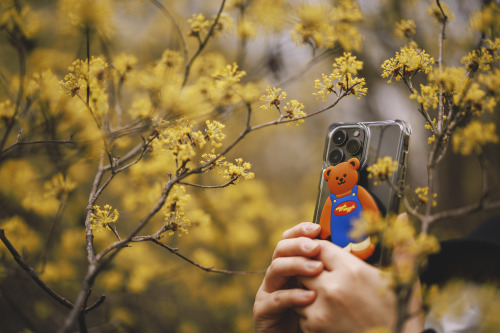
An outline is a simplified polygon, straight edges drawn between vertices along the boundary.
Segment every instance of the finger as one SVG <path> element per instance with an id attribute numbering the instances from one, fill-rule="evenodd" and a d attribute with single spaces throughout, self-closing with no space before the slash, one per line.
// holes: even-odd
<path id="1" fill-rule="evenodd" d="M 305 237 L 300 237 L 298 238 L 284 239 L 278 242 L 278 243 L 273 254 L 273 259 L 280 257 L 302 256 L 309 257 L 314 257 L 318 255 L 320 247 L 318 241 Z"/>
<path id="2" fill-rule="evenodd" d="M 290 279 L 291 277 L 300 276 L 314 276 L 319 274 L 323 269 L 323 263 L 319 261 L 302 257 L 280 257 L 273 260 L 266 273 L 262 286 L 263 290 L 270 293 L 283 288 Z"/>
<path id="3" fill-rule="evenodd" d="M 282 236 L 282 239 L 287 239 L 301 237 L 315 238 L 319 235 L 321 227 L 318 224 L 310 222 L 303 222 L 285 231 Z"/>
<path id="4" fill-rule="evenodd" d="M 346 265 L 358 265 L 362 261 L 342 248 L 328 241 L 319 240 L 318 243 L 320 248 L 318 256 L 316 258 L 322 262 L 323 262 L 325 269 L 329 271 L 333 271 L 337 268 L 342 267 Z"/>
<path id="5" fill-rule="evenodd" d="M 311 290 L 297 289 L 289 289 L 287 290 L 281 290 L 268 294 L 259 294 L 257 295 L 254 307 L 255 317 L 274 315 L 280 314 L 289 309 L 295 307 L 302 307 L 311 304 L 316 299 L 316 292 Z"/>
<path id="6" fill-rule="evenodd" d="M 309 290 L 314 290 L 317 292 L 321 292 L 325 286 L 330 286 L 337 283 L 335 276 L 336 272 L 329 272 L 324 270 L 318 274 L 314 275 L 306 276 L 305 275 L 301 276 L 297 276 L 297 280 L 300 285 Z"/>

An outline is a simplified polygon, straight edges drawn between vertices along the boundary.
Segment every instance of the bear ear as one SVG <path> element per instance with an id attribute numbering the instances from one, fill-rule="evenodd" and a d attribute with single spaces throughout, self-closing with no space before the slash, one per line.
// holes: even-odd
<path id="1" fill-rule="evenodd" d="M 356 158 L 352 158 L 348 160 L 347 163 L 352 166 L 355 170 L 358 170 L 360 166 L 360 161 Z"/>
<path id="2" fill-rule="evenodd" d="M 330 174 L 333 169 L 333 167 L 329 167 L 326 169 L 325 170 L 323 174 L 325 180 L 328 181 Z"/>

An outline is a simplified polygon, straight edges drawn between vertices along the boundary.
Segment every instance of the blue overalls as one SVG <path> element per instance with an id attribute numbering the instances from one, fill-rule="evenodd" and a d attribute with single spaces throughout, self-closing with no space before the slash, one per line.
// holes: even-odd
<path id="1" fill-rule="evenodd" d="M 348 236 L 352 226 L 352 222 L 359 218 L 362 212 L 362 207 L 358 197 L 358 185 L 355 185 L 352 190 L 352 193 L 338 199 L 335 194 L 330 194 L 330 199 L 332 203 L 332 207 L 330 223 L 331 233 L 331 239 L 333 243 L 341 247 L 345 247 L 351 242 L 355 243 L 360 241 L 358 240 L 353 240 Z"/>

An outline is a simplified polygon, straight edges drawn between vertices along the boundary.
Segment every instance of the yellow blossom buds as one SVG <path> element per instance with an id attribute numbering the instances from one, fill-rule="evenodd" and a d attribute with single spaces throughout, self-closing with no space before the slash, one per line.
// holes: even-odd
<path id="1" fill-rule="evenodd" d="M 387 156 L 383 158 L 378 158 L 377 162 L 366 168 L 369 173 L 368 178 L 375 178 L 375 185 L 380 184 L 380 182 L 388 180 L 392 175 L 398 168 L 398 162 L 391 159 L 393 158 Z"/>
<path id="2" fill-rule="evenodd" d="M 90 218 L 91 224 L 91 230 L 97 230 L 100 228 L 105 228 L 109 230 L 114 230 L 114 225 L 117 221 L 119 216 L 117 209 L 113 210 L 110 205 L 106 204 L 103 209 L 97 205 L 93 206 L 93 211 Z"/>

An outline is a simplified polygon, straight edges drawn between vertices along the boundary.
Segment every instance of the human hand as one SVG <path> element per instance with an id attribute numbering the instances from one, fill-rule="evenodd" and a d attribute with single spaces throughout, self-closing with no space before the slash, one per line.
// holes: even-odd
<path id="1" fill-rule="evenodd" d="M 320 226 L 314 223 L 304 222 L 284 232 L 281 240 L 277 245 L 270 264 L 263 281 L 256 295 L 253 312 L 255 332 L 298 332 L 298 326 L 297 315 L 292 308 L 310 304 L 316 299 L 316 292 L 312 290 L 303 290 L 295 276 L 304 276 L 311 277 L 320 274 L 323 270 L 323 265 L 321 261 L 310 259 L 319 256 L 320 244 L 313 240 L 320 232 Z"/>
<path id="2" fill-rule="evenodd" d="M 384 276 L 380 270 L 364 262 L 328 241 L 317 241 L 321 244 L 318 259 L 323 262 L 325 269 L 322 273 L 311 277 L 300 277 L 299 281 L 310 290 L 315 291 L 317 296 L 315 301 L 306 307 L 297 307 L 296 311 L 299 315 L 299 324 L 303 332 L 363 332 L 372 328 L 384 327 L 392 331 L 396 322 L 396 296 L 389 286 L 390 280 Z M 404 329 L 408 332 L 419 332 L 423 330 L 423 319 L 418 316 L 408 321 Z M 415 295 L 412 301 L 413 307 L 418 309 L 418 295 Z"/>

